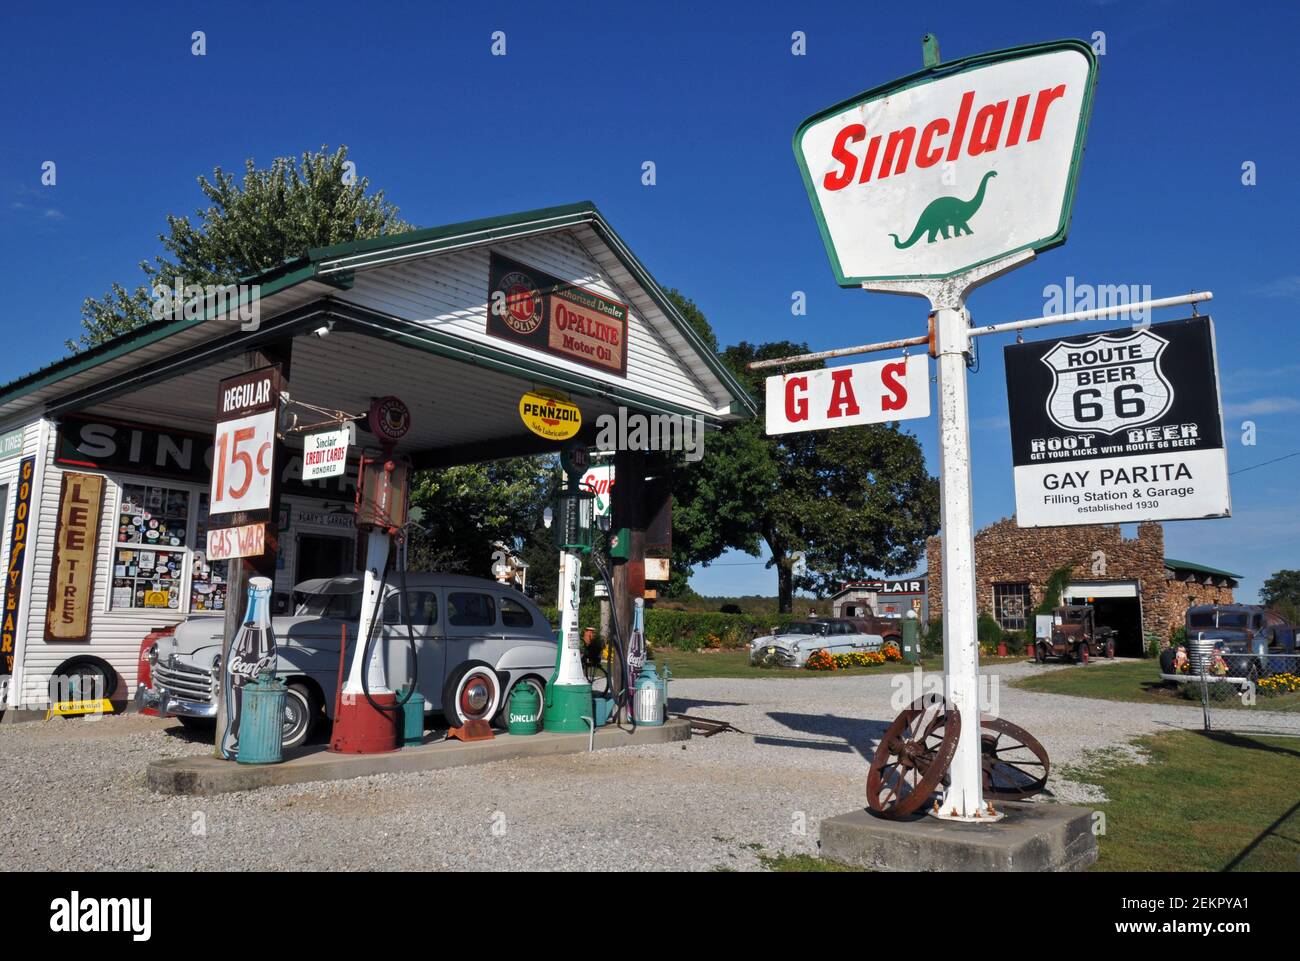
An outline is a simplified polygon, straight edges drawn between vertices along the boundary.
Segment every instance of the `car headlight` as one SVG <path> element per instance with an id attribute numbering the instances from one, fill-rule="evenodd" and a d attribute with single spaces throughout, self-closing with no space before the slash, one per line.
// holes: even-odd
<path id="1" fill-rule="evenodd" d="M 155 666 L 158 662 L 159 657 L 157 644 L 153 643 L 149 648 L 146 654 L 146 659 L 150 666 Z"/>

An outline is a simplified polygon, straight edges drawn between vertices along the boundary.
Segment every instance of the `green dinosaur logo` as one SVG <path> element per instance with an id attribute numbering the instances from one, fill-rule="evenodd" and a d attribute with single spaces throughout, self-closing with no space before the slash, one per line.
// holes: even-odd
<path id="1" fill-rule="evenodd" d="M 974 197 L 968 201 L 949 196 L 936 198 L 926 206 L 908 240 L 900 242 L 897 234 L 889 233 L 897 249 L 905 249 L 915 244 L 923 233 L 927 233 L 927 243 L 934 243 L 938 238 L 949 239 L 950 228 L 954 237 L 973 233 L 967 221 L 981 208 L 989 179 L 996 176 L 996 171 L 989 171 L 984 176 Z"/>

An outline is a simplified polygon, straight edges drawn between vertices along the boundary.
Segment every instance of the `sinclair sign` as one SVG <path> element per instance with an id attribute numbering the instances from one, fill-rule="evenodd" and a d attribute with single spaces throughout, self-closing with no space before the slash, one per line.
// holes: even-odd
<path id="1" fill-rule="evenodd" d="M 1096 77 L 1096 59 L 1088 44 L 1071 40 L 1031 45 L 949 62 L 871 90 L 810 117 L 794 133 L 794 150 L 837 281 L 844 287 L 879 280 L 946 278 L 1018 251 L 1047 249 L 1065 242 Z"/>

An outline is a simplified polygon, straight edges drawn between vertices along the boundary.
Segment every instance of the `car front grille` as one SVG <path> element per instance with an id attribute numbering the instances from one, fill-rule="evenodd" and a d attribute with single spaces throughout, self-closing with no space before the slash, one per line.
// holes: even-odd
<path id="1" fill-rule="evenodd" d="M 166 664 L 160 662 L 153 667 L 152 674 L 157 686 L 165 689 L 174 696 L 188 700 L 207 702 L 213 701 L 212 675 L 210 671 L 179 662 L 173 655 Z"/>

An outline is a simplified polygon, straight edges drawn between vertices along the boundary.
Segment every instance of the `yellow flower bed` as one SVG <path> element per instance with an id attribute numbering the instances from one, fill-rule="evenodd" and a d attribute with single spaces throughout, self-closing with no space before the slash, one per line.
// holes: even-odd
<path id="1" fill-rule="evenodd" d="M 1271 694 L 1292 693 L 1300 690 L 1300 675 L 1289 673 L 1274 674 L 1259 680 L 1256 688 L 1261 692 Z"/>
<path id="2" fill-rule="evenodd" d="M 841 670 L 856 667 L 869 667 L 902 660 L 901 653 L 895 644 L 887 644 L 879 651 L 862 651 L 832 655 L 824 649 L 819 649 L 810 655 L 805 665 L 807 670 L 826 671 Z"/>

